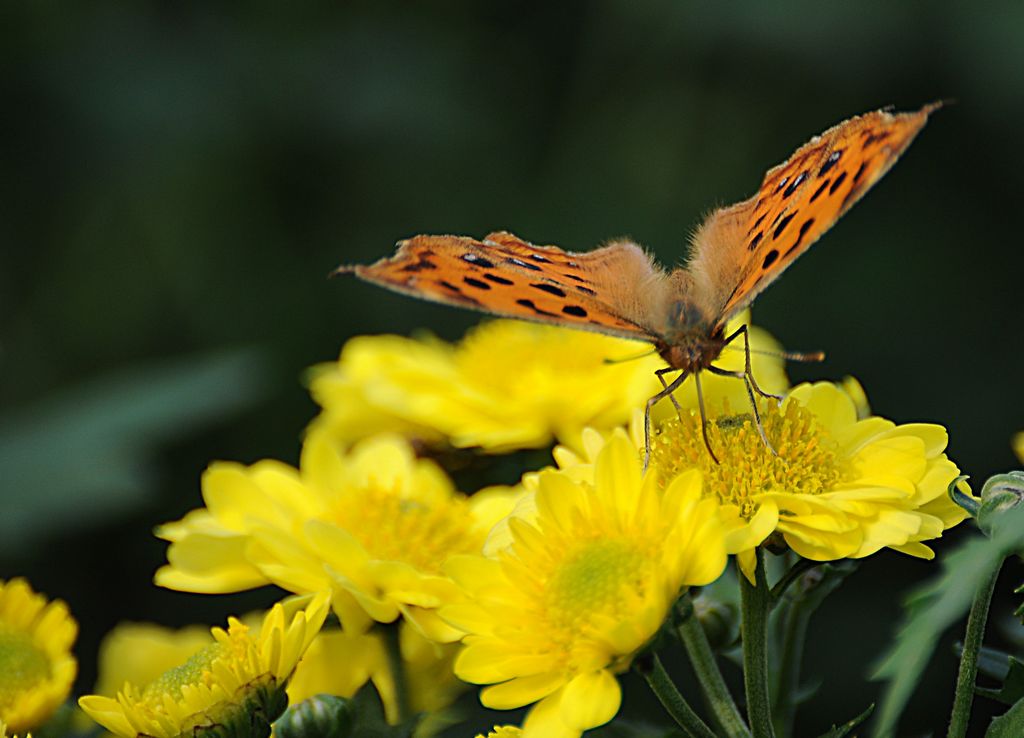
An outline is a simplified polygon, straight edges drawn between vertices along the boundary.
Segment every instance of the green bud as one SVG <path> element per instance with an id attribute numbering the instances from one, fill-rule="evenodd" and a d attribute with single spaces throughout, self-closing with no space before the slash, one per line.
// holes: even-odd
<path id="1" fill-rule="evenodd" d="M 292 705 L 274 725 L 274 731 L 277 738 L 347 738 L 351 736 L 355 718 L 353 703 L 349 699 L 323 694 L 309 698 L 298 704 Z"/>
<path id="2" fill-rule="evenodd" d="M 1024 500 L 1024 472 L 1015 471 L 1004 474 L 996 475 L 988 479 L 982 488 L 980 508 L 977 515 L 978 525 L 986 535 L 991 535 L 993 528 L 997 527 L 1003 513 L 1020 505 Z"/>
<path id="3" fill-rule="evenodd" d="M 725 648 L 735 643 L 739 635 L 739 620 L 737 608 L 732 605 L 713 598 L 703 592 L 693 600 L 693 613 L 702 626 L 713 649 L 720 649 Z"/>

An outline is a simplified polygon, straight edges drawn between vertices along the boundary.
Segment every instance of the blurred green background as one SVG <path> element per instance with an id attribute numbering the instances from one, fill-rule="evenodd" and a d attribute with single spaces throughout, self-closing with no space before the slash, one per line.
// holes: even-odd
<path id="1" fill-rule="evenodd" d="M 1024 173 L 1024 4 L 630 2 L 369 2 L 221 7 L 203 3 L 7 3 L 0 15 L 0 578 L 26 574 L 38 589 L 67 599 L 80 623 L 81 688 L 91 687 L 98 639 L 120 618 L 196 623 L 269 601 L 266 593 L 211 598 L 158 591 L 149 581 L 165 550 L 149 531 L 199 504 L 198 476 L 211 459 L 296 461 L 302 428 L 316 410 L 299 381 L 305 367 L 334 357 L 352 334 L 428 329 L 454 339 L 479 316 L 404 298 L 350 279 L 327 280 L 334 265 L 383 257 L 397 239 L 423 232 L 475 235 L 506 228 L 530 240 L 582 251 L 614 236 L 630 235 L 671 265 L 683 259 L 688 236 L 707 209 L 751 195 L 764 172 L 812 135 L 852 115 L 893 103 L 900 110 L 952 97 L 885 180 L 756 304 L 755 319 L 793 349 L 827 351 L 824 365 L 791 366 L 793 379 L 859 377 L 877 412 L 899 421 L 935 421 L 950 428 L 950 454 L 975 479 L 1015 466 L 1008 438 L 1023 427 L 1021 281 L 1024 248 L 1017 225 Z M 823 691 L 801 714 L 798 735 L 853 716 L 878 694 L 862 677 L 895 628 L 901 592 L 936 566 L 887 553 L 874 556 L 824 608 L 813 626 L 805 672 Z M 920 733 L 945 723 L 955 667 L 949 636 L 903 725 Z M 999 602 L 993 641 L 1008 620 L 1009 602 Z"/>

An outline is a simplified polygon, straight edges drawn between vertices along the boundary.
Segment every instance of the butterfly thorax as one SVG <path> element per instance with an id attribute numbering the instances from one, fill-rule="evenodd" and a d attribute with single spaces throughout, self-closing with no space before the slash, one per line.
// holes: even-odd
<path id="1" fill-rule="evenodd" d="M 718 329 L 713 335 L 709 336 L 705 334 L 696 333 L 680 335 L 670 342 L 662 340 L 655 344 L 657 351 L 667 364 L 673 368 L 693 373 L 705 369 L 721 354 L 724 345 L 722 329 Z"/>

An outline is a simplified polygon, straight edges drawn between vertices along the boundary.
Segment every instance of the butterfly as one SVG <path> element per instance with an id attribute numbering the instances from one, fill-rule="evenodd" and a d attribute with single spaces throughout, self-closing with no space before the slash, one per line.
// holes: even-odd
<path id="1" fill-rule="evenodd" d="M 646 462 L 650 454 L 650 408 L 673 393 L 689 376 L 694 376 L 706 448 L 717 463 L 709 441 L 700 382 L 701 371 L 743 379 L 764 445 L 774 452 L 761 423 L 754 394 L 782 399 L 762 391 L 752 376 L 748 332 L 745 324 L 726 336 L 725 325 L 829 229 L 897 160 L 941 103 L 932 103 L 915 112 L 895 113 L 883 109 L 849 119 L 812 138 L 783 163 L 769 170 L 752 198 L 711 212 L 693 235 L 688 261 L 683 266 L 667 271 L 636 243 L 619 239 L 589 252 L 573 253 L 554 246 L 537 246 L 503 230 L 478 239 L 449 235 L 418 235 L 398 243 L 395 255 L 368 265 L 342 266 L 335 270 L 417 297 L 509 317 L 539 321 L 649 342 L 668 365 L 656 372 L 663 389 L 647 401 L 644 419 Z M 726 346 L 742 337 L 746 357 L 744 371 L 727 371 L 713 365 Z M 679 372 L 670 383 L 663 375 Z"/>

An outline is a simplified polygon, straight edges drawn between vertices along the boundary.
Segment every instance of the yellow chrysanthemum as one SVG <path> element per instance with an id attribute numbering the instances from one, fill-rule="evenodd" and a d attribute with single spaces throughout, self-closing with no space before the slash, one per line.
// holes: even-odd
<path id="1" fill-rule="evenodd" d="M 65 603 L 59 600 L 47 601 L 45 597 L 33 591 L 24 579 L 17 578 L 7 581 L 0 580 L 0 720 L 14 733 L 39 727 L 48 720 L 67 697 L 77 673 L 77 663 L 71 652 L 78 628 Z"/>
<path id="2" fill-rule="evenodd" d="M 351 697 L 369 680 L 373 681 L 384 706 L 386 719 L 393 724 L 399 722 L 399 709 L 394 681 L 382 634 L 376 629 L 364 634 L 352 635 L 339 630 L 327 630 L 321 632 L 309 648 L 288 687 L 290 702 L 296 703 L 318 694 L 328 694 L 341 697 Z M 453 675 L 452 665 L 457 648 L 455 644 L 441 645 L 429 641 L 415 628 L 403 622 L 400 626 L 399 641 L 409 706 L 413 713 L 434 713 L 451 704 L 467 686 Z"/>
<path id="3" fill-rule="evenodd" d="M 1024 463 L 1024 431 L 1018 433 L 1013 437 L 1012 444 L 1013 448 L 1017 456 L 1021 463 Z"/>
<path id="4" fill-rule="evenodd" d="M 729 534 L 726 544 L 750 578 L 753 568 L 755 547 L 774 534 L 801 556 L 819 561 L 864 557 L 886 547 L 917 557 L 932 558 L 934 553 L 923 543 L 962 521 L 967 514 L 946 496 L 947 484 L 959 474 L 956 465 L 946 457 L 947 432 L 941 426 L 930 424 L 897 424 L 876 416 L 858 419 L 856 403 L 838 386 L 825 382 L 796 386 L 779 408 L 772 402 L 760 403 L 764 431 L 779 455 L 773 455 L 762 442 L 748 409 L 734 415 L 727 406 L 709 407 L 709 440 L 722 462 L 715 465 L 702 440 L 699 414 L 690 411 L 660 423 L 653 436 L 651 463 L 666 481 L 695 468 L 705 475 L 704 493 L 719 501 Z M 590 462 L 604 445 L 599 433 L 588 433 L 582 450 L 556 449 L 557 462 L 585 477 Z M 643 444 L 639 418 L 634 419 L 632 436 L 639 449 Z"/>
<path id="5" fill-rule="evenodd" d="M 334 590 L 333 606 L 348 633 L 362 633 L 375 621 L 388 623 L 402 615 L 435 641 L 457 640 L 460 634 L 438 618 L 435 610 L 458 596 L 458 589 L 440 569 L 448 555 L 479 551 L 488 529 L 512 507 L 515 491 L 507 488 L 486 489 L 469 498 L 456 492 L 448 476 L 432 461 L 417 459 L 407 443 L 393 436 L 368 439 L 345 453 L 319 430 L 306 437 L 299 471 L 277 461 L 262 461 L 250 467 L 229 463 L 215 463 L 203 476 L 203 494 L 207 507 L 191 512 L 182 520 L 162 526 L 157 534 L 171 542 L 167 553 L 169 564 L 156 573 L 156 583 L 174 589 L 199 592 L 231 592 L 271 583 L 300 594 Z"/>
<path id="6" fill-rule="evenodd" d="M 93 695 L 81 697 L 78 704 L 94 720 L 116 735 L 128 738 L 175 738 L 195 735 L 206 729 L 235 725 L 240 732 L 250 725 L 268 726 L 288 704 L 283 690 L 303 654 L 320 629 L 329 609 L 329 599 L 321 593 L 287 622 L 284 607 L 279 603 L 268 612 L 257 635 L 235 618 L 229 618 L 229 629 L 212 628 L 215 641 L 146 685 L 126 684 L 115 698 Z"/>
<path id="7" fill-rule="evenodd" d="M 680 475 L 664 490 L 653 473 L 641 474 L 641 462 L 632 444 L 621 431 L 614 434 L 597 456 L 591 483 L 552 469 L 538 474 L 535 513 L 527 520 L 514 513 L 508 523 L 509 545 L 489 555 L 452 558 L 447 569 L 467 593 L 468 601 L 444 608 L 443 616 L 468 633 L 454 667 L 457 676 L 472 683 L 493 685 L 480 692 L 483 704 L 494 709 L 511 709 L 535 703 L 522 726 L 525 738 L 576 736 L 611 719 L 618 711 L 621 695 L 615 675 L 627 669 L 634 655 L 654 636 L 683 587 L 710 583 L 722 573 L 727 559 L 715 501 L 702 499 L 700 472 Z"/>
<path id="8" fill-rule="evenodd" d="M 435 339 L 410 339 L 393 335 L 356 337 L 345 344 L 338 362 L 313 367 L 310 392 L 324 410 L 313 423 L 344 444 L 376 432 L 391 431 L 431 442 L 446 441 L 456 447 L 479 447 L 491 453 L 546 446 L 555 438 L 574 440 L 586 426 L 607 430 L 627 422 L 633 410 L 661 389 L 653 372 L 665 364 L 642 343 L 581 331 L 513 320 L 494 320 L 474 328 L 455 346 Z M 753 368 L 760 385 L 769 391 L 780 392 L 788 386 L 780 358 L 755 354 Z M 741 381 L 708 375 L 703 388 L 708 397 L 745 398 Z M 725 351 L 719 364 L 728 369 L 743 368 L 743 353 L 739 344 Z M 751 342 L 755 350 L 779 350 L 774 341 L 759 329 L 751 329 Z M 689 385 L 676 396 L 685 405 L 697 402 Z"/>
<path id="9" fill-rule="evenodd" d="M 489 732 L 485 737 L 483 734 L 478 734 L 475 738 L 521 738 L 523 734 L 522 729 L 516 726 L 494 726 L 493 730 Z"/>

